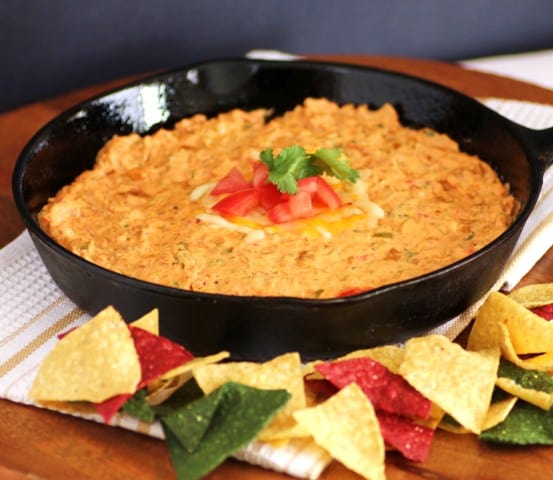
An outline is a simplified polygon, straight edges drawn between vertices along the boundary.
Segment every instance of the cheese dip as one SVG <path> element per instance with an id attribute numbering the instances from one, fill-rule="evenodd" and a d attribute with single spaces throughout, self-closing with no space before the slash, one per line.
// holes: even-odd
<path id="1" fill-rule="evenodd" d="M 331 298 L 408 279 L 442 268 L 480 249 L 507 229 L 519 205 L 487 163 L 462 151 L 450 137 L 425 128 L 418 130 L 401 126 L 396 110 L 388 104 L 374 111 L 365 105 L 338 105 L 325 99 L 310 98 L 282 116 L 267 120 L 269 110 L 246 111 L 235 109 L 211 118 L 198 114 L 181 120 L 171 129 L 162 129 L 144 137 L 137 134 L 114 137 L 99 151 L 95 165 L 50 199 L 39 214 L 40 225 L 49 236 L 74 253 L 109 270 L 146 281 L 193 291 L 238 295 Z M 259 208 L 242 217 L 224 216 L 211 208 L 219 200 L 209 192 L 234 166 L 250 181 L 252 168 L 264 149 L 271 148 L 276 153 L 292 145 L 299 145 L 309 152 L 322 148 L 339 148 L 349 165 L 359 172 L 359 179 L 353 184 L 324 176 L 343 202 L 339 208 L 322 209 L 313 217 L 280 224 L 272 224 Z"/>

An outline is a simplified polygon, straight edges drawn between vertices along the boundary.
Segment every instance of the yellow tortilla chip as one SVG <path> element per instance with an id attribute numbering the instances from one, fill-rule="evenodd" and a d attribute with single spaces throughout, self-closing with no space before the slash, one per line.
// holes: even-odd
<path id="1" fill-rule="evenodd" d="M 495 402 L 491 404 L 482 427 L 482 431 L 487 430 L 499 424 L 504 421 L 513 408 L 518 399 L 515 397 L 509 397 L 509 398 Z"/>
<path id="2" fill-rule="evenodd" d="M 514 396 L 506 399 L 491 403 L 482 426 L 482 431 L 489 429 L 503 422 L 514 406 L 518 399 Z M 454 424 L 445 420 L 439 423 L 438 427 L 449 432 L 459 434 L 467 434 L 472 432 L 466 428 L 458 424 Z"/>
<path id="3" fill-rule="evenodd" d="M 506 392 L 540 408 L 547 411 L 553 406 L 553 392 L 549 393 L 529 388 L 525 388 L 517 383 L 511 378 L 499 377 L 496 382 L 496 385 Z"/>
<path id="4" fill-rule="evenodd" d="M 397 373 L 402 362 L 404 353 L 402 348 L 394 345 L 386 345 L 367 349 L 354 351 L 340 358 L 340 360 L 368 357 L 378 362 L 388 368 L 393 373 Z"/>
<path id="5" fill-rule="evenodd" d="M 440 408 L 440 407 L 433 403 L 431 407 L 430 412 L 428 418 L 424 419 L 419 418 L 415 419 L 416 423 L 422 426 L 435 430 L 442 420 L 445 415 L 444 410 Z"/>
<path id="6" fill-rule="evenodd" d="M 30 392 L 30 397 L 37 401 L 80 401 L 101 402 L 118 394 L 133 393 L 141 377 L 141 369 L 139 360 L 129 328 L 118 312 L 112 307 L 107 307 L 82 326 L 70 332 L 60 340 L 42 362 Z"/>
<path id="7" fill-rule="evenodd" d="M 158 405 L 168 398 L 185 383 L 191 379 L 193 375 L 193 369 L 200 366 L 217 363 L 229 357 L 229 352 L 224 351 L 205 357 L 197 357 L 180 366 L 173 369 L 163 374 L 159 379 L 155 380 L 148 385 L 148 394 L 146 400 L 149 405 Z"/>
<path id="8" fill-rule="evenodd" d="M 275 416 L 268 426 L 262 431 L 259 437 L 260 440 L 270 440 L 295 437 L 296 436 L 307 436 L 306 432 L 298 427 L 292 415 L 294 411 L 305 408 L 306 402 L 300 357 L 298 353 L 287 353 L 264 363 L 242 362 L 232 362 L 199 366 L 193 370 L 193 376 L 204 393 L 208 394 L 228 381 L 232 381 L 261 389 L 286 389 L 291 395 L 291 399 Z"/>
<path id="9" fill-rule="evenodd" d="M 502 324 L 498 324 L 498 333 L 500 340 L 500 345 L 502 356 L 516 365 L 522 368 L 546 371 L 553 370 L 553 352 L 546 353 L 530 357 L 523 358 L 517 354 L 512 343 L 510 333 L 506 325 Z"/>
<path id="10" fill-rule="evenodd" d="M 532 312 L 511 298 L 499 292 L 492 292 L 476 314 L 475 322 L 468 339 L 468 349 L 475 350 L 486 348 L 500 344 L 501 334 L 499 324 L 505 325 L 509 332 L 509 336 L 514 350 L 518 355 L 525 354 L 536 354 L 553 352 L 553 324 Z"/>
<path id="11" fill-rule="evenodd" d="M 513 300 L 527 308 L 534 308 L 539 307 L 553 303 L 553 283 L 542 283 L 540 284 L 534 284 L 525 286 L 512 291 L 508 296 Z"/>
<path id="12" fill-rule="evenodd" d="M 385 447 L 373 406 L 361 389 L 353 383 L 344 388 L 320 405 L 295 412 L 294 417 L 302 427 L 311 433 L 316 443 L 329 452 L 331 456 L 355 472 L 367 479 L 374 480 L 380 480 L 385 478 Z"/>
<path id="13" fill-rule="evenodd" d="M 158 309 L 154 309 L 135 321 L 131 323 L 132 326 L 140 328 L 149 332 L 155 335 L 159 335 L 159 313 Z"/>
<path id="14" fill-rule="evenodd" d="M 436 404 L 463 426 L 475 433 L 480 433 L 491 399 L 497 376 L 499 361 L 499 347 L 477 352 L 469 352 L 440 334 L 410 339 L 405 346 L 405 354 L 399 373 L 418 391 Z"/>

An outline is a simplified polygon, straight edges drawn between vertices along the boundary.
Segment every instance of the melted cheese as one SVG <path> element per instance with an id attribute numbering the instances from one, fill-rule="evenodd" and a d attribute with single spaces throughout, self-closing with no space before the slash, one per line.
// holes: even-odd
<path id="1" fill-rule="evenodd" d="M 179 121 L 171 131 L 162 129 L 144 138 L 136 134 L 114 137 L 99 151 L 94 169 L 85 172 L 48 202 L 38 217 L 43 229 L 63 246 L 94 263 L 123 274 L 156 283 L 198 291 L 242 295 L 281 295 L 315 298 L 334 297 L 347 290 L 372 288 L 418 276 L 448 265 L 485 246 L 509 226 L 519 205 L 487 164 L 476 157 L 459 151 L 458 145 L 446 136 L 427 129 L 415 130 L 401 126 L 395 109 L 389 105 L 373 111 L 366 106 L 338 105 L 324 99 L 309 99 L 281 117 L 265 122 L 266 110 L 232 110 L 211 119 L 199 114 Z M 263 149 L 271 147 L 275 153 L 292 145 L 300 145 L 310 152 L 322 147 L 339 147 L 353 168 L 360 172 L 360 180 L 352 185 L 328 178 L 345 205 L 338 209 L 318 212 L 315 217 L 273 226 L 260 210 L 244 218 L 223 218 L 211 209 L 216 199 L 209 194 L 214 184 L 234 166 L 246 174 Z"/>

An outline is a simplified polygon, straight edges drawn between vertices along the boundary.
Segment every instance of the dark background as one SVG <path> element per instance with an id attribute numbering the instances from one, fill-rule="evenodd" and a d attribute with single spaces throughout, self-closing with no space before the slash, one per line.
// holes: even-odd
<path id="1" fill-rule="evenodd" d="M 273 0 L 88 0 L 0 0 L 0 112 L 84 86 L 138 73 L 177 68 L 188 63 L 217 57 L 238 56 L 256 48 L 277 49 L 298 54 L 339 53 L 408 56 L 450 61 L 515 52 L 553 48 L 553 0 L 547 0 Z"/>

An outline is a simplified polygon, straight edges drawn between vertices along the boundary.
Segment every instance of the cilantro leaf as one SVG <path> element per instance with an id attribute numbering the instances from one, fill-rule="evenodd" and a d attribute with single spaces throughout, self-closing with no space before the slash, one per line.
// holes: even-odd
<path id="1" fill-rule="evenodd" d="M 307 177 L 319 175 L 323 173 L 354 183 L 359 176 L 358 172 L 350 167 L 345 160 L 340 160 L 341 152 L 336 148 L 321 148 L 313 154 L 308 154 L 302 146 L 294 145 L 284 149 L 275 157 L 271 148 L 264 149 L 260 154 L 260 160 L 269 167 L 268 182 L 275 184 L 281 193 L 295 194 L 298 190 L 297 181 Z"/>
<path id="2" fill-rule="evenodd" d="M 267 148 L 260 153 L 260 160 L 268 166 L 270 170 L 274 169 L 275 161 L 273 153 L 273 151 L 271 148 Z"/>
<path id="3" fill-rule="evenodd" d="M 339 179 L 353 183 L 360 177 L 358 171 L 350 167 L 344 160 L 340 160 L 341 153 L 338 148 L 322 148 L 313 153 L 312 157 L 315 163 L 322 171 Z"/>
<path id="4" fill-rule="evenodd" d="M 297 192 L 297 180 L 309 176 L 318 174 L 317 170 L 310 161 L 305 149 L 299 146 L 292 146 L 282 150 L 277 157 L 273 156 L 271 150 L 271 159 L 266 152 L 261 158 L 269 168 L 269 175 L 268 180 L 276 185 L 281 192 L 293 194 Z"/>

